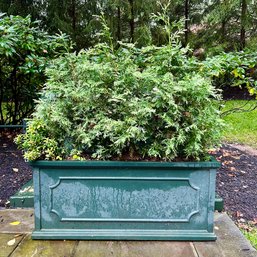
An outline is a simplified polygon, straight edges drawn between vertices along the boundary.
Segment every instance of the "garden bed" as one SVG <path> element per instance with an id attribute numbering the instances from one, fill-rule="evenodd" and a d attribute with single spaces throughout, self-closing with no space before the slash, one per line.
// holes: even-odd
<path id="1" fill-rule="evenodd" d="M 0 207 L 8 206 L 8 201 L 9 197 L 17 192 L 19 188 L 21 188 L 26 182 L 32 178 L 32 171 L 28 164 L 24 160 L 21 153 L 13 142 L 13 138 L 16 133 L 1 132 L 0 137 Z"/>
<path id="2" fill-rule="evenodd" d="M 227 211 L 234 220 L 238 222 L 243 223 L 247 221 L 252 221 L 256 222 L 257 216 L 257 193 L 256 189 L 257 171 L 257 155 L 249 154 L 245 151 L 241 151 L 233 147 L 228 144 L 225 144 L 217 151 L 214 154 L 216 157 L 222 164 L 221 168 L 217 172 L 217 181 L 216 186 L 217 192 L 224 200 L 225 211 Z"/>

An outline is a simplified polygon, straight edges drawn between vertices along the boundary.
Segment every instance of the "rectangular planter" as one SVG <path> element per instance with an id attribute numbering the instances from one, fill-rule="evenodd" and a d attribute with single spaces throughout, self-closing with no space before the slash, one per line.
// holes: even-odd
<path id="1" fill-rule="evenodd" d="M 213 160 L 209 162 L 127 162 L 105 161 L 40 161 L 32 162 L 33 171 L 35 218 L 35 229 L 32 235 L 32 239 L 59 239 L 114 240 L 216 240 L 213 230 L 216 168 L 219 167 L 219 163 Z"/>

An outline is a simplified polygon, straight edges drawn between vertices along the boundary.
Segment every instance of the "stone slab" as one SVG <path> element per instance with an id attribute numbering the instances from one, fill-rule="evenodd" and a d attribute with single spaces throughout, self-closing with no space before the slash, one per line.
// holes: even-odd
<path id="1" fill-rule="evenodd" d="M 90 257 L 103 257 L 101 256 L 108 257 L 114 257 L 119 256 L 121 257 L 121 245 L 119 241 L 79 241 L 79 243 L 75 253 L 74 257 L 85 257 L 83 256 Z"/>
<path id="2" fill-rule="evenodd" d="M 20 234 L 19 235 L 9 234 L 0 234 L 0 257 L 6 257 L 10 255 L 14 250 L 20 242 L 23 239 L 24 235 Z M 10 242 L 10 241 L 14 241 L 9 245 L 8 246 L 8 242 Z"/>
<path id="3" fill-rule="evenodd" d="M 22 241 L 19 246 L 11 255 L 11 257 L 68 257 L 73 256 L 73 252 L 75 251 L 78 241 L 42 241 L 33 240 L 31 239 L 31 235 L 26 235 L 26 236 Z"/>
<path id="4" fill-rule="evenodd" d="M 70 257 L 126 257 L 257 257 L 257 252 L 249 243 L 226 213 L 215 213 L 215 231 L 218 237 L 216 242 L 193 242 L 155 241 L 68 241 L 54 240 L 50 241 L 44 240 L 32 240 L 30 234 L 24 236 L 23 233 L 31 233 L 34 226 L 33 213 L 33 209 L 21 210 L 10 210 L 0 210 L 0 257 L 23 257 L 40 256 L 48 257 L 46 256 L 57 257 L 61 256 Z M 15 237 L 15 243 L 9 247 L 7 243 Z M 9 224 L 14 221 L 20 221 L 20 225 L 14 226 Z"/>
<path id="5" fill-rule="evenodd" d="M 133 257 L 192 257 L 198 257 L 195 251 L 192 243 L 188 242 L 167 242 L 145 241 L 80 241 L 76 251 L 74 257 Z"/>
<path id="6" fill-rule="evenodd" d="M 155 256 L 162 257 L 170 257 L 174 256 L 179 257 L 197 257 L 192 243 L 190 242 L 158 242 L 154 241 L 156 242 L 128 242 L 124 245 L 123 250 L 122 252 L 124 257 L 157 257 Z"/>
<path id="7" fill-rule="evenodd" d="M 257 257 L 257 251 L 252 247 L 250 243 L 243 235 L 234 223 L 228 216 L 226 213 L 220 213 L 215 215 L 215 232 L 218 238 L 216 242 L 217 246 L 221 249 L 225 257 Z"/>
<path id="8" fill-rule="evenodd" d="M 225 257 L 222 250 L 217 244 L 216 242 L 194 242 L 194 246 L 198 255 L 196 256 L 201 257 Z"/>
<path id="9" fill-rule="evenodd" d="M 34 214 L 33 209 L 26 209 L 28 210 L 20 209 L 7 209 L 5 210 L 0 210 L 0 233 L 17 233 L 15 234 L 22 233 L 31 233 L 34 227 Z M 21 222 L 17 225 L 12 225 L 9 223 L 17 221 Z"/>

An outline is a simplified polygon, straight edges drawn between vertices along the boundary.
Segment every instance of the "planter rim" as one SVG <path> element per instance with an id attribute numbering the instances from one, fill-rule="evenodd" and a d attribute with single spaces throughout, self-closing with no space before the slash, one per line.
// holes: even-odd
<path id="1" fill-rule="evenodd" d="M 221 166 L 219 162 L 212 156 L 210 161 L 190 162 L 167 162 L 163 161 L 158 162 L 146 161 L 93 161 L 89 160 L 83 161 L 70 160 L 56 161 L 41 160 L 37 161 L 30 161 L 29 164 L 33 167 L 68 167 L 66 168 L 75 167 L 82 167 L 80 168 L 87 167 L 121 167 L 128 168 L 126 167 L 156 168 L 160 167 L 161 168 L 204 168 L 211 168 L 215 169 Z"/>

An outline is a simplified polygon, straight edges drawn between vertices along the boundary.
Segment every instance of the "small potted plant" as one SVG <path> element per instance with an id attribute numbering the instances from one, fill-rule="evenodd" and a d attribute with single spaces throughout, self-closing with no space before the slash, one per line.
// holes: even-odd
<path id="1" fill-rule="evenodd" d="M 32 119 L 28 123 L 27 132 L 17 137 L 16 141 L 23 150 L 33 169 L 35 212 L 35 229 L 32 235 L 33 239 L 70 239 L 175 240 L 215 240 L 213 229 L 213 219 L 215 191 L 215 173 L 219 164 L 208 155 L 208 150 L 219 141 L 222 124 L 217 106 L 218 93 L 212 86 L 208 78 L 203 77 L 195 70 L 180 44 L 170 40 L 170 44 L 161 47 L 151 46 L 138 49 L 133 44 L 121 44 L 118 49 L 114 49 L 111 44 L 99 44 L 87 51 L 82 51 L 78 54 L 68 54 L 54 61 L 47 71 L 48 80 L 42 92 Z"/>

